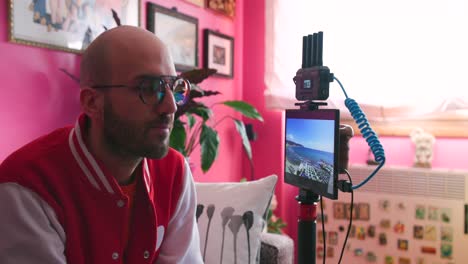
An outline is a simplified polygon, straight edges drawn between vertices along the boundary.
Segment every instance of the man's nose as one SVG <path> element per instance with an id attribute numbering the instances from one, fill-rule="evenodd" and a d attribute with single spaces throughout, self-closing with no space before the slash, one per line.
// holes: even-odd
<path id="1" fill-rule="evenodd" d="M 165 95 L 162 102 L 161 103 L 157 105 L 157 111 L 163 113 L 172 114 L 176 112 L 177 108 L 177 107 L 174 96 L 171 90 L 167 85 L 165 88 Z"/>

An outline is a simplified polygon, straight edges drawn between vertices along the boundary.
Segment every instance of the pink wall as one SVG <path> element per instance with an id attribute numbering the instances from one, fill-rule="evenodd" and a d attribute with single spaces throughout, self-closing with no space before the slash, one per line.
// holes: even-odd
<path id="1" fill-rule="evenodd" d="M 10 43 L 8 41 L 8 0 L 0 0 L 0 73 L 2 84 L 0 91 L 0 162 L 14 150 L 37 137 L 58 127 L 74 123 L 80 111 L 78 99 L 79 89 L 78 85 L 67 76 L 58 70 L 63 67 L 78 77 L 80 56 L 70 53 Z M 243 59 L 243 0 L 238 0 L 236 8 L 236 18 L 232 19 L 209 10 L 202 8 L 181 0 L 155 0 L 154 2 L 163 6 L 170 7 L 176 6 L 180 12 L 199 18 L 199 67 L 202 65 L 203 38 L 202 33 L 205 27 L 235 37 L 234 79 L 214 77 L 202 83 L 202 87 L 221 91 L 222 95 L 216 96 L 205 101 L 207 105 L 223 100 L 241 99 L 242 93 L 243 73 L 242 69 Z M 240 140 L 236 137 L 234 125 L 224 121 L 219 127 L 221 140 L 220 157 L 207 174 L 201 173 L 201 169 L 196 169 L 194 173 L 198 181 L 237 181 L 242 177 L 240 163 L 243 155 Z M 216 106 L 216 117 L 234 113 L 224 108 Z M 191 160 L 199 164 L 198 152 Z M 141 25 L 145 26 L 143 9 Z M 141 5 L 145 6 L 146 0 Z"/>
<path id="2" fill-rule="evenodd" d="M 274 173 L 280 176 L 281 180 L 277 186 L 277 193 L 279 205 L 277 212 L 288 224 L 287 233 L 295 239 L 297 235 L 297 203 L 294 198 L 297 194 L 297 188 L 286 184 L 282 181 L 283 173 L 283 127 L 284 117 L 283 112 L 266 109 L 263 94 L 265 88 L 264 81 L 264 46 L 269 44 L 264 42 L 265 26 L 264 6 L 266 0 L 245 1 L 244 21 L 245 25 L 254 25 L 256 26 L 245 27 L 244 34 L 245 45 L 244 56 L 244 99 L 254 103 L 266 119 L 264 123 L 254 123 L 254 127 L 258 134 L 258 140 L 252 143 L 255 163 L 256 177 L 262 177 Z M 434 148 L 434 154 L 433 167 L 439 168 L 462 169 L 468 169 L 468 163 L 466 159 L 468 152 L 468 139 L 438 138 Z M 387 166 L 412 166 L 414 149 L 409 138 L 399 137 L 382 137 L 381 141 L 386 152 Z M 361 164 L 366 163 L 368 148 L 366 142 L 361 137 L 357 136 L 351 139 L 350 163 Z"/>

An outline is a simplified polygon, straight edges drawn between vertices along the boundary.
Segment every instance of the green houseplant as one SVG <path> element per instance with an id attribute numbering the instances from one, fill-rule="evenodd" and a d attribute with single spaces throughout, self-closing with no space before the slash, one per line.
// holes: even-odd
<path id="1" fill-rule="evenodd" d="M 175 117 L 174 126 L 170 138 L 170 146 L 180 152 L 186 157 L 190 157 L 194 149 L 200 146 L 201 160 L 201 168 L 203 172 L 207 172 L 211 167 L 218 155 L 220 140 L 216 127 L 221 123 L 229 119 L 233 121 L 242 140 L 243 147 L 252 167 L 252 153 L 250 143 L 246 133 L 245 126 L 243 121 L 230 115 L 226 115 L 219 119 L 214 119 L 214 114 L 211 108 L 217 105 L 221 105 L 232 109 L 244 116 L 256 120 L 263 121 L 263 119 L 256 109 L 250 104 L 244 101 L 238 100 L 229 100 L 216 103 L 210 107 L 199 101 L 200 98 L 217 95 L 221 92 L 202 89 L 199 84 L 217 71 L 213 69 L 195 69 L 181 73 L 181 77 L 183 77 L 189 81 L 191 85 L 190 97 L 186 104 L 178 108 Z"/>

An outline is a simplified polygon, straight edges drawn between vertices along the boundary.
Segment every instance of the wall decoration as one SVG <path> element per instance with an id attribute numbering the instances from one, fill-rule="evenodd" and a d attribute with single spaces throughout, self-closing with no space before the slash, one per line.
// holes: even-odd
<path id="1" fill-rule="evenodd" d="M 356 235 L 356 226 L 354 225 L 352 225 L 350 230 L 349 237 L 350 238 L 354 238 Z"/>
<path id="2" fill-rule="evenodd" d="M 409 246 L 409 243 L 407 239 L 398 239 L 397 243 L 397 247 L 400 251 L 401 250 L 407 251 Z"/>
<path id="3" fill-rule="evenodd" d="M 442 208 L 440 211 L 440 220 L 445 223 L 450 223 L 452 217 L 452 213 L 450 208 Z"/>
<path id="4" fill-rule="evenodd" d="M 413 228 L 413 237 L 416 239 L 422 240 L 424 236 L 424 227 L 420 225 L 415 225 Z"/>
<path id="5" fill-rule="evenodd" d="M 366 254 L 366 258 L 367 262 L 374 263 L 372 262 L 377 262 L 377 257 L 375 253 L 373 252 L 369 252 Z"/>
<path id="6" fill-rule="evenodd" d="M 379 245 L 386 245 L 387 243 L 387 237 L 386 233 L 380 233 L 379 236 Z"/>
<path id="7" fill-rule="evenodd" d="M 398 264 L 411 264 L 411 259 L 409 258 L 403 257 L 399 257 Z"/>
<path id="8" fill-rule="evenodd" d="M 419 219 L 424 220 L 425 218 L 426 211 L 426 207 L 423 205 L 416 205 L 415 214 L 416 219 Z"/>
<path id="9" fill-rule="evenodd" d="M 376 229 L 375 225 L 369 225 L 367 230 L 367 234 L 370 238 L 374 238 L 376 233 Z"/>
<path id="10" fill-rule="evenodd" d="M 363 220 L 368 221 L 370 217 L 370 207 L 369 203 L 358 203 L 357 206 L 357 215 L 359 219 L 359 220 Z"/>
<path id="11" fill-rule="evenodd" d="M 233 78 L 234 60 L 234 38 L 205 28 L 204 33 L 204 68 L 210 68 L 218 70 L 215 75 L 231 78 Z"/>
<path id="12" fill-rule="evenodd" d="M 383 199 L 385 200 L 379 200 L 379 208 L 384 211 L 388 212 L 390 209 L 390 201 L 387 199 Z"/>
<path id="13" fill-rule="evenodd" d="M 336 219 L 345 219 L 345 211 L 344 203 L 340 202 L 337 202 L 333 203 L 333 217 Z"/>
<path id="14" fill-rule="evenodd" d="M 349 203 L 345 203 L 345 219 L 349 219 L 351 216 L 350 217 L 351 209 L 351 204 Z M 352 215 L 352 219 L 354 220 L 358 219 L 358 214 L 356 206 L 353 206 Z"/>
<path id="15" fill-rule="evenodd" d="M 364 227 L 357 227 L 356 230 L 356 236 L 358 240 L 365 240 L 366 236 L 366 231 Z"/>
<path id="16" fill-rule="evenodd" d="M 428 220 L 438 221 L 439 219 L 439 209 L 435 207 L 431 206 L 429 206 L 428 209 L 428 215 L 427 213 Z"/>
<path id="17" fill-rule="evenodd" d="M 43 1 L 21 0 L 11 0 L 9 11 L 9 41 L 16 43 L 59 50 L 76 53 L 80 53 L 99 35 L 105 30 L 117 26 L 111 10 L 115 10 L 123 25 L 138 25 L 138 1 L 113 1 L 102 3 L 98 1 L 92 6 L 86 1 L 73 1 L 73 4 L 66 5 L 64 1 Z"/>
<path id="18" fill-rule="evenodd" d="M 337 245 L 338 243 L 338 233 L 333 231 L 329 231 L 331 232 L 328 232 L 328 244 L 333 245 Z"/>
<path id="19" fill-rule="evenodd" d="M 427 246 L 422 246 L 421 248 L 421 252 L 427 254 L 436 254 L 437 251 L 435 247 Z"/>
<path id="20" fill-rule="evenodd" d="M 317 230 L 316 235 L 317 233 L 317 242 L 321 244 L 323 244 L 324 241 L 323 236 L 323 231 L 321 230 Z"/>
<path id="21" fill-rule="evenodd" d="M 385 256 L 385 264 L 395 264 L 394 261 L 394 260 L 393 256 Z"/>
<path id="22" fill-rule="evenodd" d="M 363 254 L 363 249 L 361 248 L 356 248 L 354 251 L 354 255 L 357 256 L 362 256 Z"/>
<path id="23" fill-rule="evenodd" d="M 447 242 L 452 242 L 453 240 L 453 227 L 449 226 L 442 226 L 441 229 L 441 240 Z"/>
<path id="24" fill-rule="evenodd" d="M 382 219 L 380 222 L 380 227 L 384 229 L 386 229 L 390 228 L 391 224 L 390 220 L 388 219 Z"/>
<path id="25" fill-rule="evenodd" d="M 204 7 L 205 5 L 205 0 L 184 0 L 186 1 L 200 7 Z"/>
<path id="26" fill-rule="evenodd" d="M 322 214 L 318 213 L 320 214 L 317 214 L 317 222 L 320 222 L 318 223 L 322 222 Z M 329 215 L 325 214 L 324 213 L 323 218 L 324 223 L 327 223 L 328 221 L 328 216 Z"/>
<path id="27" fill-rule="evenodd" d="M 436 227 L 432 225 L 426 225 L 424 229 L 424 240 L 434 241 L 438 238 L 437 237 Z"/>
<path id="28" fill-rule="evenodd" d="M 395 233 L 399 234 L 404 233 L 405 229 L 405 224 L 399 221 L 394 225 L 394 229 L 393 227 Z"/>
<path id="29" fill-rule="evenodd" d="M 319 257 L 320 259 L 324 257 L 323 250 L 325 249 L 321 246 L 318 246 L 316 251 L 316 255 L 318 259 Z"/>
<path id="30" fill-rule="evenodd" d="M 452 259 L 453 249 L 452 244 L 444 243 L 442 243 L 441 246 L 440 250 L 441 254 L 441 258 L 444 259 Z"/>
<path id="31" fill-rule="evenodd" d="M 230 17 L 234 17 L 235 15 L 235 0 L 207 0 L 207 8 L 214 10 Z"/>
<path id="32" fill-rule="evenodd" d="M 334 248 L 332 247 L 327 247 L 327 251 L 326 253 L 328 258 L 330 258 L 334 257 Z"/>
<path id="33" fill-rule="evenodd" d="M 418 257 L 416 260 L 416 264 L 426 264 L 426 260 L 424 258 Z"/>
<path id="34" fill-rule="evenodd" d="M 152 32 L 162 40 L 168 47 L 172 56 L 177 71 L 184 71 L 196 68 L 198 67 L 198 19 L 196 18 L 179 12 L 175 9 L 169 9 L 153 3 L 149 2 L 147 4 L 147 11 L 146 28 Z"/>

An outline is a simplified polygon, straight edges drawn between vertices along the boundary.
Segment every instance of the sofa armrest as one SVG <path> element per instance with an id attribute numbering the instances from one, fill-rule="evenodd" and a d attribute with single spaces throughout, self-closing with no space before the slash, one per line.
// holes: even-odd
<path id="1" fill-rule="evenodd" d="M 267 233 L 261 233 L 260 238 L 261 242 L 260 257 L 260 264 L 292 264 L 294 260 L 294 243 L 292 239 L 288 236 L 279 234 Z"/>

